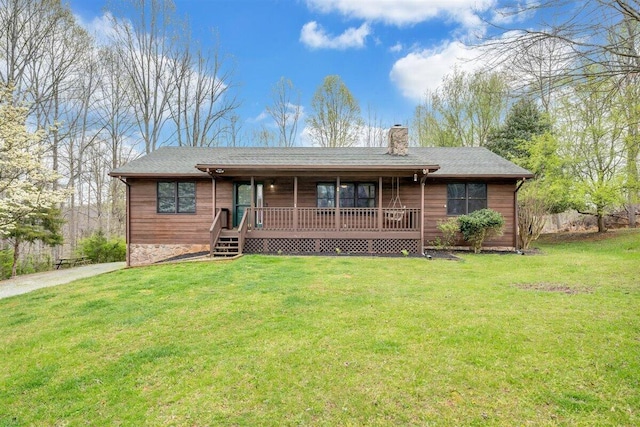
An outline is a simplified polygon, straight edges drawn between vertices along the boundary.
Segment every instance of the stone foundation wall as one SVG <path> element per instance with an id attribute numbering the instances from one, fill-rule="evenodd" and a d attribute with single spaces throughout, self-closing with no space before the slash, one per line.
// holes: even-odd
<path id="1" fill-rule="evenodd" d="M 130 262 L 130 266 L 138 266 L 151 264 L 174 257 L 187 254 L 200 252 L 209 251 L 209 245 L 195 244 L 176 244 L 172 245 L 168 244 L 129 244 Z"/>

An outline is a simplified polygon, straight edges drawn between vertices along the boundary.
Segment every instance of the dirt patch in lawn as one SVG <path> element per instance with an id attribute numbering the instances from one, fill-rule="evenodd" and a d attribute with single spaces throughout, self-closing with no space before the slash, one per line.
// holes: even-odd
<path id="1" fill-rule="evenodd" d="M 523 290 L 538 291 L 545 292 L 562 293 L 571 295 L 576 294 L 588 294 L 593 293 L 593 290 L 587 287 L 581 286 L 569 286 L 560 284 L 548 283 L 532 283 L 527 284 L 517 284 L 513 286 Z"/>

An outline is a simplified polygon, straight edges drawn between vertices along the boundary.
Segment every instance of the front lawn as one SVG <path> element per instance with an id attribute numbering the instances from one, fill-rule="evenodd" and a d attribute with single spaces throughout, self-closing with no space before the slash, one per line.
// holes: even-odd
<path id="1" fill-rule="evenodd" d="M 0 426 L 43 425 L 163 425 L 186 426 L 223 425 L 377 425 L 483 425 L 560 425 L 609 426 L 640 425 L 640 232 L 619 230 L 595 241 L 547 241 L 540 255 L 462 255 L 462 261 L 407 258 L 246 256 L 234 261 L 177 264 L 129 269 L 0 301 Z"/>

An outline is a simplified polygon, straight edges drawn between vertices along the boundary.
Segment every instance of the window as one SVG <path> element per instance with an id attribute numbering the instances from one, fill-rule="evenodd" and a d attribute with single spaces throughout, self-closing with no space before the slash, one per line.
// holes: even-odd
<path id="1" fill-rule="evenodd" d="M 335 184 L 317 184 L 317 207 L 335 207 Z"/>
<path id="2" fill-rule="evenodd" d="M 487 207 L 487 191 L 486 184 L 482 183 L 456 183 L 447 185 L 447 215 L 464 215 Z"/>
<path id="3" fill-rule="evenodd" d="M 363 208 L 376 206 L 376 185 L 372 183 L 352 183 L 347 182 L 340 185 L 340 207 L 359 207 Z M 335 207 L 336 196 L 335 183 L 319 183 L 317 186 L 317 207 Z"/>
<path id="4" fill-rule="evenodd" d="M 157 187 L 157 213 L 196 213 L 196 186 L 195 182 L 158 182 Z"/>

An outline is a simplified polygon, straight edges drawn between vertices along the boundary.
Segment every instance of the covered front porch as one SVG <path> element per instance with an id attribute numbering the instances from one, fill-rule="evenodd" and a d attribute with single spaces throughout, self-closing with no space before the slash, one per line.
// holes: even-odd
<path id="1" fill-rule="evenodd" d="M 236 253 L 398 253 L 402 252 L 421 253 L 424 245 L 424 191 L 426 176 L 433 169 L 425 167 L 398 170 L 372 171 L 281 171 L 277 174 L 272 171 L 249 171 L 198 165 L 212 176 L 214 201 L 229 200 L 227 193 L 231 192 L 231 203 L 218 203 L 214 206 L 215 214 L 210 230 L 211 255 L 228 252 Z"/>

